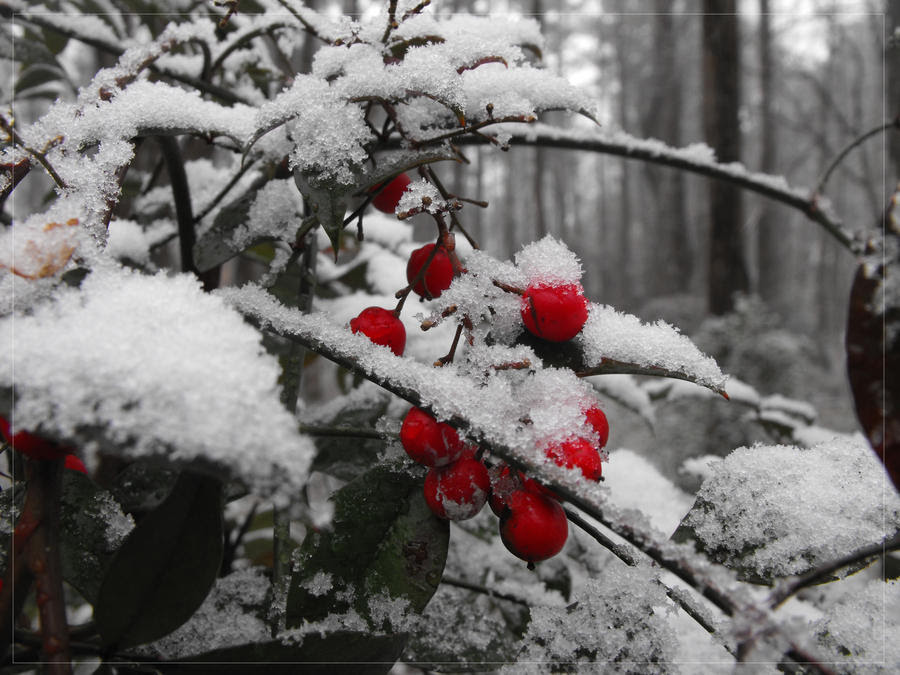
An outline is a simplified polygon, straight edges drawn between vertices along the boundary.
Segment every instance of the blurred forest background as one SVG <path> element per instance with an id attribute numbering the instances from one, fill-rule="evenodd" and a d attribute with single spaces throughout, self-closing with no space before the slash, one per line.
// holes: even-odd
<path id="1" fill-rule="evenodd" d="M 598 153 L 548 148 L 470 146 L 463 149 L 471 164 L 435 167 L 452 193 L 489 202 L 489 209 L 466 207 L 462 219 L 482 247 L 499 257 L 509 257 L 523 245 L 548 233 L 563 239 L 583 260 L 585 290 L 591 299 L 652 321 L 663 319 L 677 326 L 719 362 L 724 371 L 754 386 L 763 395 L 778 393 L 814 404 L 822 425 L 843 432 L 857 429 L 845 373 L 843 334 L 855 259 L 841 244 L 798 212 L 749 192 L 684 171 Z M 438 0 L 433 11 L 528 15 L 539 21 L 547 42 L 542 63 L 590 92 L 603 105 L 602 127 L 680 147 L 702 142 L 714 148 L 720 160 L 741 162 L 747 169 L 785 177 L 791 186 L 813 188 L 847 143 L 900 113 L 900 44 L 892 36 L 900 21 L 900 0 Z M 624 446 L 647 453 L 672 478 L 688 455 L 719 454 L 757 440 L 772 441 L 772 432 L 745 418 L 743 408 L 712 399 L 660 405 L 652 425 L 629 411 L 612 412 L 611 448 Z M 900 175 L 900 134 L 895 127 L 866 141 L 850 153 L 831 176 L 823 193 L 851 231 L 875 228 Z M 313 8 L 355 14 L 378 11 L 374 0 L 305 0 Z M 223 269 L 223 285 L 253 276 L 252 263 L 236 258 Z M 554 125 L 585 128 L 591 124 L 582 118 L 559 114 Z M 17 110 L 23 122 L 45 110 L 46 101 L 35 101 L 33 110 Z M 30 196 L 17 192 L 26 213 L 42 195 L 35 189 Z M 88 78 L 102 63 L 71 64 Z M 316 45 L 291 58 L 308 65 Z M 310 377 L 304 385 L 325 393 L 330 388 Z M 253 0 L 241 0 L 237 11 L 252 12 Z M 430 223 L 422 222 L 420 240 L 430 236 Z"/>

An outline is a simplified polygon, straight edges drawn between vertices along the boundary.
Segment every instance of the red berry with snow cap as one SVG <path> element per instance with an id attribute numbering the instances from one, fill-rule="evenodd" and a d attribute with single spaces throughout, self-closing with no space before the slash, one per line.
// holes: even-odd
<path id="1" fill-rule="evenodd" d="M 549 497 L 527 490 L 517 490 L 510 495 L 507 508 L 500 519 L 500 531 L 501 539 L 508 550 L 514 555 L 530 563 L 537 562 L 548 559 L 561 551 L 566 541 L 568 533 L 568 525 L 564 510 L 557 501 Z"/>
<path id="2" fill-rule="evenodd" d="M 529 286 L 523 293 L 520 312 L 525 326 L 529 332 L 543 339 L 554 342 L 563 342 L 571 339 L 580 332 L 588 317 L 588 303 L 580 283 L 556 284 L 538 283 Z"/>
<path id="3" fill-rule="evenodd" d="M 58 459 L 67 455 L 71 452 L 72 448 L 62 446 L 54 442 L 24 430 L 11 435 L 11 423 L 6 419 L 0 416 L 0 431 L 3 437 L 15 450 L 28 457 L 41 460 L 51 460 Z"/>
<path id="4" fill-rule="evenodd" d="M 414 251 L 410 256 L 406 272 L 408 283 L 412 284 L 424 265 L 428 262 L 428 267 L 424 273 L 412 289 L 415 293 L 422 297 L 429 295 L 433 298 L 439 297 L 451 284 L 454 274 L 454 268 L 449 256 L 443 247 L 438 247 L 429 263 L 428 260 L 436 246 L 433 242 Z"/>
<path id="5" fill-rule="evenodd" d="M 468 451 L 463 457 L 447 466 L 431 468 L 426 477 L 424 487 L 424 496 L 427 504 L 434 514 L 441 518 L 457 521 L 472 518 L 480 512 L 487 500 L 490 488 L 490 481 L 488 472 L 484 465 L 474 457 L 474 453 Z"/>
<path id="6" fill-rule="evenodd" d="M 599 480 L 602 474 L 601 457 L 596 446 L 588 439 L 578 437 L 567 440 L 561 443 L 552 443 L 546 448 L 546 453 L 557 465 L 569 468 L 578 467 L 588 480 Z"/>
<path id="7" fill-rule="evenodd" d="M 350 327 L 353 333 L 363 332 L 373 343 L 389 347 L 395 355 L 402 356 L 405 347 L 406 335 L 405 328 L 399 318 L 392 311 L 379 307 L 369 307 L 361 311 L 359 315 L 350 321 Z"/>
<path id="8" fill-rule="evenodd" d="M 382 190 L 373 198 L 372 203 L 375 208 L 387 214 L 393 214 L 402 196 L 411 181 L 411 179 L 404 173 L 397 176 L 386 184 Z M 381 186 L 381 183 L 372 189 L 378 190 Z"/>
<path id="9" fill-rule="evenodd" d="M 416 406 L 409 410 L 402 424 L 400 434 L 401 443 L 409 456 L 418 463 L 429 467 L 444 466 L 458 460 L 465 449 L 455 429 L 448 424 L 439 422 L 433 417 Z"/>

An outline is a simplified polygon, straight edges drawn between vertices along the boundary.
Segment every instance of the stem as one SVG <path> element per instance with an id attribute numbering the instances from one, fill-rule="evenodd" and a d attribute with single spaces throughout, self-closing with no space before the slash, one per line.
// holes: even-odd
<path id="1" fill-rule="evenodd" d="M 388 433 L 366 428 L 354 427 L 333 427 L 301 424 L 298 428 L 298 432 L 312 436 L 325 437 L 364 438 L 382 440 L 396 440 L 397 434 Z"/>
<path id="2" fill-rule="evenodd" d="M 197 269 L 193 256 L 193 249 L 196 242 L 196 238 L 189 186 L 178 142 L 175 138 L 168 136 L 161 136 L 156 138 L 160 145 L 170 179 L 178 226 L 182 271 L 193 273 L 202 281 L 204 290 L 209 291 L 215 288 L 218 284 L 218 266 L 201 274 Z"/>
<path id="3" fill-rule="evenodd" d="M 59 510 L 62 489 L 63 460 L 27 460 L 26 467 L 28 485 L 25 502 L 31 501 L 32 513 L 39 523 L 26 543 L 24 554 L 29 570 L 33 576 L 42 637 L 42 659 L 47 665 L 47 672 L 52 675 L 71 673 L 69 642 L 69 631 L 66 617 L 60 553 Z"/>
<path id="4" fill-rule="evenodd" d="M 32 148 L 26 144 L 13 127 L 11 123 L 2 115 L 0 115 L 0 128 L 8 135 L 9 141 L 19 146 L 37 160 L 54 181 L 59 188 L 64 190 L 68 188 L 67 184 L 48 161 L 44 152 Z"/>
<path id="5" fill-rule="evenodd" d="M 254 158 L 243 164 L 236 173 L 210 202 L 198 215 L 192 219 L 195 224 L 200 222 L 218 205 L 256 161 Z"/>
<path id="6" fill-rule="evenodd" d="M 441 367 L 453 361 L 458 344 L 463 328 L 463 324 L 461 321 L 457 326 L 453 340 L 448 354 L 434 362 L 434 367 Z"/>

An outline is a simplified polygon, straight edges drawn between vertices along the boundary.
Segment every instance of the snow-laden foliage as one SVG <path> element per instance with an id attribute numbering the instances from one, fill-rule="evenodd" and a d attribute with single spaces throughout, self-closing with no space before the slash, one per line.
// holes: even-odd
<path id="1" fill-rule="evenodd" d="M 15 357 L 0 364 L 0 385 L 16 390 L 15 427 L 40 431 L 56 438 L 83 440 L 86 451 L 103 447 L 93 436 L 101 429 L 104 438 L 132 458 L 150 453 L 164 454 L 176 461 L 202 459 L 225 466 L 233 475 L 268 493 L 289 491 L 303 485 L 312 455 L 311 443 L 298 434 L 293 419 L 278 401 L 278 363 L 262 349 L 260 336 L 219 300 L 202 292 L 196 280 L 186 277 L 147 276 L 113 267 L 98 267 L 76 288 L 58 288 L 53 300 L 34 308 L 29 315 L 0 318 L 6 350 Z"/>
<path id="2" fill-rule="evenodd" d="M 760 445 L 738 449 L 713 467 L 713 474 L 701 486 L 696 503 L 684 522 L 715 558 L 756 578 L 766 579 L 801 573 L 844 554 L 892 537 L 900 528 L 900 500 L 884 481 L 883 470 L 871 451 L 857 438 L 840 437 L 808 448 Z"/>
<path id="3" fill-rule="evenodd" d="M 609 672 L 664 673 L 678 671 L 672 663 L 677 644 L 674 630 L 665 619 L 669 604 L 664 591 L 653 581 L 654 571 L 647 566 L 620 570 L 614 580 L 592 579 L 586 584 L 583 595 L 577 596 L 566 608 L 534 606 L 528 630 L 522 639 L 522 650 L 517 657 L 522 663 L 507 667 L 506 672 L 516 672 L 524 666 L 536 672 L 552 672 L 555 664 L 592 664 Z"/>
<path id="4" fill-rule="evenodd" d="M 896 589 L 874 583 L 862 597 L 826 606 L 800 642 L 738 576 L 762 582 L 800 573 L 894 534 L 900 526 L 900 502 L 885 490 L 878 463 L 857 439 L 821 428 L 814 406 L 758 387 L 766 372 L 748 381 L 726 377 L 713 357 L 751 324 L 752 307 L 707 329 L 705 350 L 664 320 L 647 322 L 592 298 L 582 298 L 587 320 L 571 340 L 556 343 L 528 330 L 528 288 L 581 288 L 590 270 L 560 238 L 517 243 L 511 261 L 482 250 L 464 227 L 481 196 L 451 194 L 438 177 L 448 161 L 465 162 L 466 139 L 505 148 L 514 137 L 585 144 L 727 177 L 753 189 L 799 199 L 784 180 L 717 163 L 706 145 L 679 150 L 609 130 L 571 131 L 536 122 L 544 111 L 566 110 L 593 127 L 598 107 L 584 92 L 540 64 L 544 42 L 535 19 L 442 13 L 417 0 L 389 0 L 355 18 L 315 11 L 296 0 L 258 0 L 259 13 L 234 3 L 170 3 L 161 14 L 133 15 L 105 2 L 100 15 L 82 13 L 93 2 L 49 2 L 47 7 L 9 0 L 16 24 L 8 32 L 36 48 L 13 55 L 14 67 L 55 68 L 78 81 L 31 120 L 2 117 L 8 144 L 0 153 L 0 206 L 29 172 L 49 175 L 54 191 L 30 213 L 16 205 L 0 235 L 0 334 L 11 358 L 0 360 L 0 412 L 13 428 L 78 450 L 92 474 L 52 483 L 63 460 L 32 460 L 9 467 L 15 485 L 0 496 L 0 545 L 22 547 L 45 594 L 37 602 L 66 624 L 53 555 L 62 555 L 62 579 L 79 592 L 94 619 L 72 651 L 105 658 L 303 663 L 412 661 L 433 667 L 550 671 L 585 668 L 617 672 L 673 672 L 679 654 L 692 654 L 686 616 L 719 645 L 699 652 L 725 655 L 740 638 L 775 661 L 792 659 L 795 642 L 858 663 L 878 660 L 873 634 L 879 588 L 892 599 Z M 421 486 L 429 469 L 410 461 L 401 425 L 412 405 L 454 427 L 464 451 L 529 495 L 568 529 L 565 545 L 547 560 L 521 551 L 505 529 L 515 510 L 510 491 L 492 487 L 492 509 L 452 524 L 429 508 Z M 706 479 L 694 504 L 657 462 L 618 440 L 629 414 L 637 414 L 644 434 L 667 405 L 728 406 L 784 445 L 757 445 L 683 463 L 683 470 Z M 415 300 L 409 254 L 420 247 L 423 221 L 451 264 L 454 278 L 437 299 Z M 394 352 L 352 321 L 374 306 L 406 334 L 406 349 Z M 786 371 L 803 346 L 775 330 L 739 349 L 749 362 L 776 350 Z M 382 214 L 368 208 L 383 186 L 404 172 L 411 184 Z M 557 455 L 568 443 L 586 445 L 604 481 Z M 48 544 L 39 506 L 51 507 L 61 490 L 61 542 Z M 85 75 L 68 57 L 95 57 L 92 48 L 116 57 L 113 65 Z M 2 578 L 25 596 L 31 578 L 10 567 Z M 581 315 L 578 294 L 563 322 Z"/>

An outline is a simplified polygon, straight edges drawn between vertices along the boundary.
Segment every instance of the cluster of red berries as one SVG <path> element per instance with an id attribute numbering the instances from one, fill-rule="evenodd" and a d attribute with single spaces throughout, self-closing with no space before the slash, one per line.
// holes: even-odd
<path id="1" fill-rule="evenodd" d="M 453 427 L 436 419 L 416 406 L 409 410 L 401 426 L 400 438 L 405 451 L 414 461 L 429 468 L 424 484 L 424 498 L 432 512 L 440 518 L 457 521 L 475 517 L 487 502 L 498 519 L 501 539 L 509 551 L 529 564 L 547 559 L 557 554 L 565 544 L 568 533 L 567 519 L 556 495 L 547 487 L 502 463 L 488 469 L 477 456 L 477 448 L 464 444 Z M 599 480 L 601 476 L 601 450 L 608 438 L 609 428 L 605 415 L 598 406 L 585 411 L 585 418 L 596 434 L 597 441 L 581 437 L 548 445 L 544 453 L 557 464 L 569 468 L 578 467 L 588 480 Z"/>
<path id="2" fill-rule="evenodd" d="M 528 286 L 522 293 L 520 312 L 525 328 L 537 337 L 554 342 L 563 342 L 571 339 L 580 332 L 588 317 L 588 302 L 579 283 L 551 283 L 539 281 Z M 408 282 L 416 294 L 427 299 L 437 298 L 450 286 L 455 274 L 453 262 L 444 246 L 430 243 L 412 252 L 406 270 Z M 353 333 L 362 332 L 377 344 L 388 346 L 396 356 L 402 355 L 406 340 L 406 331 L 396 312 L 380 307 L 367 307 L 349 323 Z M 401 174 L 379 189 L 372 203 L 378 210 L 393 214 L 401 197 L 411 181 L 406 174 Z"/>
<path id="3" fill-rule="evenodd" d="M 41 460 L 55 460 L 65 457 L 65 468 L 87 474 L 87 470 L 82 460 L 75 455 L 73 448 L 59 444 L 24 430 L 11 435 L 11 423 L 5 418 L 0 415 L 0 433 L 2 437 L 13 449 L 30 458 Z"/>

